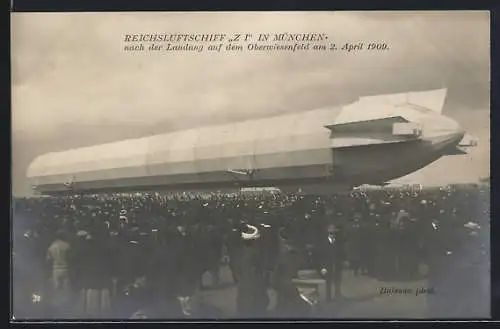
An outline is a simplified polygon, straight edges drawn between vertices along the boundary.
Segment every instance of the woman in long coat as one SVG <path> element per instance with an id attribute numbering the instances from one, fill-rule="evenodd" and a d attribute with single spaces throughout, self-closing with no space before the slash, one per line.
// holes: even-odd
<path id="1" fill-rule="evenodd" d="M 248 225 L 246 229 L 242 232 L 243 246 L 240 253 L 239 262 L 241 267 L 239 280 L 237 285 L 238 289 L 237 302 L 238 316 L 244 318 L 256 318 L 263 317 L 266 313 L 267 308 L 269 303 L 269 299 L 267 293 L 267 283 L 264 263 L 259 245 L 259 241 L 260 235 L 256 227 Z"/>

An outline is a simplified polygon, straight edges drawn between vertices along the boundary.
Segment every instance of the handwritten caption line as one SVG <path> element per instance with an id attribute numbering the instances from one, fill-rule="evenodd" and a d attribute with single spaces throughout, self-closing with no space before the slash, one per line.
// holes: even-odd
<path id="1" fill-rule="evenodd" d="M 419 287 L 415 289 L 416 288 L 406 288 L 384 287 L 380 287 L 379 290 L 379 294 L 382 295 L 390 296 L 401 295 L 413 295 L 417 296 L 422 295 L 432 295 L 436 294 L 436 291 L 434 287 Z"/>

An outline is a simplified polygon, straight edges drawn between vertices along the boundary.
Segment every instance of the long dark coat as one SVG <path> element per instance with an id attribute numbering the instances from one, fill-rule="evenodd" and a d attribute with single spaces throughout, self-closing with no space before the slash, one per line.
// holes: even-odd
<path id="1" fill-rule="evenodd" d="M 298 291 L 292 280 L 296 278 L 298 274 L 298 271 L 303 263 L 303 254 L 297 249 L 293 247 L 289 249 L 282 249 L 278 256 L 274 278 L 274 286 L 277 292 L 277 303 L 275 311 L 275 314 L 280 317 L 296 317 L 305 316 L 304 304 L 300 298 Z"/>
<path id="2" fill-rule="evenodd" d="M 248 318 L 261 317 L 265 315 L 269 301 L 267 293 L 267 285 L 264 262 L 260 250 L 256 244 L 261 241 L 254 241 L 249 244 L 245 244 L 241 249 L 239 256 L 240 278 L 237 285 L 238 289 L 237 303 L 238 313 L 239 317 Z"/>

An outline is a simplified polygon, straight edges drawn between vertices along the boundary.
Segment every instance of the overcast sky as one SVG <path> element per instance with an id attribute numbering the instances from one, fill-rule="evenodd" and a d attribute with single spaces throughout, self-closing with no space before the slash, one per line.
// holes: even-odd
<path id="1" fill-rule="evenodd" d="M 301 111 L 348 102 L 357 96 L 447 87 L 450 93 L 443 113 L 457 120 L 472 134 L 479 138 L 480 145 L 467 156 L 446 157 L 400 181 L 436 185 L 451 182 L 470 182 L 489 175 L 489 12 L 445 12 L 413 13 L 395 12 L 275 13 L 12 13 L 13 192 L 22 195 L 29 191 L 25 176 L 27 166 L 34 157 L 43 153 L 213 123 L 218 123 L 291 111 Z M 123 51 L 123 34 L 128 33 L 247 33 L 310 32 L 327 33 L 331 42 L 384 41 L 390 45 L 390 51 L 378 53 L 291 53 L 287 52 L 222 54 L 196 53 L 127 53 Z"/>

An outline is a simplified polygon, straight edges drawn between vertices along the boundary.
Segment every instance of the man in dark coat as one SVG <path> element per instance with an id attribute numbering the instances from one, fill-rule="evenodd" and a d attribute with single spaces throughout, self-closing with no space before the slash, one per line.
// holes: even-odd
<path id="1" fill-rule="evenodd" d="M 158 232 L 162 238 L 157 240 L 155 251 L 153 252 L 150 260 L 148 281 L 155 291 L 155 299 L 159 305 L 172 300 L 176 301 L 177 287 L 177 280 L 176 278 L 179 274 L 179 270 L 175 266 L 177 251 L 175 251 L 170 243 L 172 239 L 172 232 L 168 231 L 166 227 L 164 230 Z"/>
<path id="2" fill-rule="evenodd" d="M 342 278 L 343 262 L 345 258 L 345 241 L 344 234 L 340 228 L 334 224 L 330 224 L 327 229 L 325 236 L 320 237 L 321 273 L 326 278 L 326 289 L 327 299 L 331 300 L 332 296 L 331 292 L 332 282 L 334 286 L 334 298 L 338 298 L 342 297 L 341 290 L 341 282 Z"/>
<path id="3" fill-rule="evenodd" d="M 177 291 L 175 295 L 184 297 L 193 295 L 198 287 L 199 280 L 201 276 L 199 269 L 199 262 L 196 261 L 196 255 L 198 243 L 195 236 L 193 236 L 193 232 L 190 232 L 187 227 L 183 225 L 179 225 L 168 244 L 168 248 L 172 254 L 172 267 L 176 272 L 176 276 L 171 278 Z"/>
<path id="4" fill-rule="evenodd" d="M 75 262 L 78 266 L 76 275 L 78 284 L 80 288 L 80 316 L 92 318 L 105 318 L 109 316 L 110 304 L 110 292 L 112 284 L 111 279 L 111 270 L 109 262 L 112 256 L 108 247 L 96 231 L 95 237 L 88 233 L 80 243 L 78 252 L 75 256 Z"/>
<path id="5" fill-rule="evenodd" d="M 259 246 L 261 250 L 262 260 L 264 268 L 265 274 L 265 278 L 268 286 L 270 285 L 277 260 L 278 259 L 279 243 L 278 239 L 276 239 L 277 233 L 276 228 L 270 225 L 265 223 L 261 223 L 258 227 L 261 234 L 261 242 Z"/>
<path id="6" fill-rule="evenodd" d="M 200 241 L 198 247 L 200 255 L 204 255 L 199 259 L 205 263 L 202 269 L 203 273 L 207 271 L 211 274 L 213 286 L 218 286 L 219 282 L 219 278 L 220 262 L 222 257 L 223 237 L 220 231 L 213 225 L 209 225 L 201 232 Z"/>
<path id="7" fill-rule="evenodd" d="M 281 246 L 276 265 L 274 279 L 274 286 L 277 292 L 277 301 L 275 310 L 275 314 L 279 317 L 296 317 L 305 316 L 304 304 L 300 298 L 299 292 L 292 280 L 297 277 L 300 266 L 303 262 L 301 258 L 302 254 L 297 247 L 295 242 L 285 230 L 286 229 L 281 229 L 278 234 L 278 236 Z"/>
<path id="8" fill-rule="evenodd" d="M 349 224 L 347 233 L 349 237 L 347 240 L 347 246 L 348 260 L 351 268 L 356 276 L 362 273 L 366 273 L 366 264 L 363 263 L 363 246 L 364 241 L 362 239 L 364 238 L 362 230 L 361 217 L 359 213 L 354 214 L 352 221 Z"/>
<path id="9" fill-rule="evenodd" d="M 400 231 L 400 238 L 398 246 L 400 250 L 399 265 L 400 278 L 403 280 L 414 280 L 418 278 L 419 274 L 418 272 L 420 261 L 419 239 L 423 232 L 419 230 L 419 223 L 417 218 L 412 215 L 401 222 L 402 227 Z"/>

